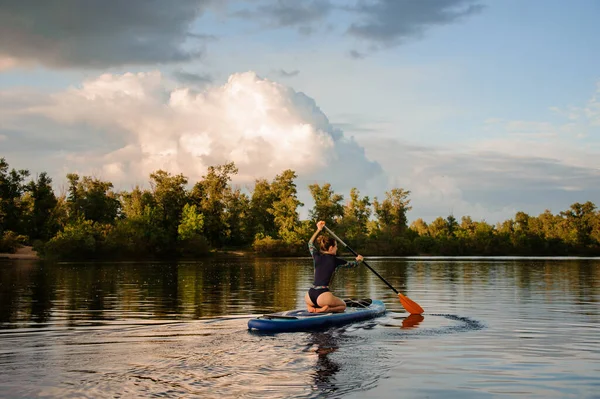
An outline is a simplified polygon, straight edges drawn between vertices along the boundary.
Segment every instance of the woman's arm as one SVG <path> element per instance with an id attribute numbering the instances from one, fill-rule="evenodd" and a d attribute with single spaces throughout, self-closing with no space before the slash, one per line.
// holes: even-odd
<path id="1" fill-rule="evenodd" d="M 339 262 L 338 266 L 341 267 L 350 268 L 357 267 L 363 260 L 363 256 L 361 255 L 357 255 L 356 260 L 351 261 L 347 261 L 340 258 L 337 258 Z"/>
<path id="2" fill-rule="evenodd" d="M 311 238 L 310 237 L 309 243 L 314 243 L 314 241 L 319 233 L 320 233 L 325 225 L 325 223 L 324 221 L 320 221 L 318 222 L 317 223 L 317 229 Z"/>
<path id="3" fill-rule="evenodd" d="M 317 224 L 317 229 L 313 235 L 310 239 L 308 243 L 309 250 L 312 256 L 313 254 L 317 252 L 317 248 L 314 245 L 314 241 L 325 225 L 325 221 L 319 221 Z"/>

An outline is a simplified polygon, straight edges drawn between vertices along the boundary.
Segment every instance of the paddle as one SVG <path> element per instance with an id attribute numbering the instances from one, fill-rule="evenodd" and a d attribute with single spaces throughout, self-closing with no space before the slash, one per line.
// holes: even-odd
<path id="1" fill-rule="evenodd" d="M 397 294 L 403 307 L 411 314 L 418 315 L 422 314 L 424 311 L 422 307 L 418 304 L 398 291 L 388 282 L 376 271 L 363 260 L 364 265 L 367 267 L 378 277 L 390 288 Z M 324 227 L 327 231 L 346 248 L 356 256 L 359 255 L 351 248 L 326 226 Z"/>

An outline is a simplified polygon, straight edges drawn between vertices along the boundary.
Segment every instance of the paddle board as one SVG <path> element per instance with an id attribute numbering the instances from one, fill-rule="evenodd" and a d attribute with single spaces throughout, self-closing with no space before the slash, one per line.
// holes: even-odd
<path id="1" fill-rule="evenodd" d="M 288 332 L 305 331 L 321 329 L 325 329 L 329 327 L 342 325 L 372 318 L 385 314 L 385 305 L 381 300 L 368 300 L 345 300 L 347 304 L 346 310 L 342 313 L 311 313 L 304 309 L 298 309 L 263 315 L 248 321 L 248 329 L 266 332 Z"/>

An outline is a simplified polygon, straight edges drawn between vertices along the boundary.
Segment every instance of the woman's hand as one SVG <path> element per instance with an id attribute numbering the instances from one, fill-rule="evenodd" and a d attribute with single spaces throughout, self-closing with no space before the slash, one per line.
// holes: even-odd
<path id="1" fill-rule="evenodd" d="M 325 224 L 325 221 L 318 221 L 317 224 L 317 230 L 320 231 L 324 228 Z"/>
<path id="2" fill-rule="evenodd" d="M 362 255 L 358 255 L 356 258 L 356 259 L 358 262 L 362 262 L 364 258 L 363 257 Z"/>

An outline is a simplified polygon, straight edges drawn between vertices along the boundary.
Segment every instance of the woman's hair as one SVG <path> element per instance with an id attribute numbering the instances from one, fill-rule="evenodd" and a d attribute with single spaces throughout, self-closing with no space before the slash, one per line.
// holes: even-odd
<path id="1" fill-rule="evenodd" d="M 335 246 L 336 244 L 336 240 L 332 237 L 322 235 L 317 238 L 318 245 L 319 243 L 319 248 L 321 252 L 327 252 L 331 246 Z"/>

